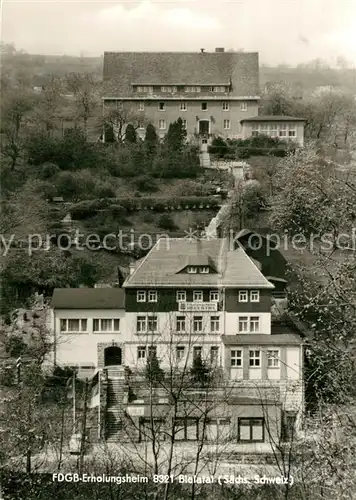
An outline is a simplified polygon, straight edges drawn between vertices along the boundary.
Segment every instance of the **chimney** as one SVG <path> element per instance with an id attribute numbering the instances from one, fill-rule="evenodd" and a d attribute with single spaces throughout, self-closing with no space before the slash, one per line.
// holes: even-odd
<path id="1" fill-rule="evenodd" d="M 205 49 L 206 48 L 201 48 L 200 51 L 202 53 L 204 53 Z"/>
<path id="2" fill-rule="evenodd" d="M 215 48 L 215 52 L 218 53 L 224 53 L 225 51 L 226 50 L 222 47 L 217 47 L 219 48 Z"/>
<path id="3" fill-rule="evenodd" d="M 129 274 L 130 276 L 134 273 L 135 269 L 135 265 L 132 261 L 129 265 Z"/>

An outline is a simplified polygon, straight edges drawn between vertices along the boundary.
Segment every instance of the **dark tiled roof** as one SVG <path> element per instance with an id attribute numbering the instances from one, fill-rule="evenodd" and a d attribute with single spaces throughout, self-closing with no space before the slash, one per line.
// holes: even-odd
<path id="1" fill-rule="evenodd" d="M 193 286 L 208 287 L 247 287 L 273 289 L 274 287 L 263 275 L 247 255 L 242 248 L 230 249 L 228 239 L 201 240 L 199 241 L 186 238 L 165 238 L 159 240 L 128 279 L 123 286 L 128 287 L 152 286 L 159 287 Z M 187 259 L 193 256 L 194 262 L 199 263 L 199 256 L 204 265 L 207 255 L 215 262 L 217 273 L 198 274 L 176 273 L 186 266 Z"/>
<path id="2" fill-rule="evenodd" d="M 258 53 L 240 53 L 226 52 L 222 53 L 176 52 L 105 52 L 103 73 L 105 92 L 104 97 L 127 97 L 134 96 L 132 85 L 188 85 L 227 85 L 232 84 L 231 96 L 259 96 L 259 72 Z"/>
<path id="3" fill-rule="evenodd" d="M 58 288 L 54 290 L 52 298 L 52 307 L 56 309 L 125 309 L 125 295 L 124 290 L 117 288 Z"/>
<path id="4" fill-rule="evenodd" d="M 303 342 L 301 338 L 297 335 L 292 333 L 285 333 L 283 334 L 274 335 L 262 334 L 252 334 L 230 335 L 222 335 L 222 340 L 225 345 L 299 345 Z"/>
<path id="5" fill-rule="evenodd" d="M 261 116 L 257 116 L 244 119 L 240 121 L 240 123 L 249 122 L 256 122 L 275 121 L 279 121 L 283 122 L 290 121 L 295 121 L 303 122 L 307 121 L 304 118 L 288 116 L 278 115 L 259 115 Z"/>

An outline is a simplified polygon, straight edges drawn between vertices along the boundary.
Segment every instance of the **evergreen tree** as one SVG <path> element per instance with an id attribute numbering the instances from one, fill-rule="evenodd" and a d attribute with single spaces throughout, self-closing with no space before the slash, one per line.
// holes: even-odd
<path id="1" fill-rule="evenodd" d="M 165 142 L 170 152 L 181 153 L 186 142 L 187 132 L 183 126 L 183 122 L 181 118 L 178 118 L 178 120 L 170 124 L 167 134 L 165 138 Z"/>
<path id="2" fill-rule="evenodd" d="M 192 378 L 192 381 L 202 386 L 204 386 L 209 382 L 210 378 L 210 371 L 209 369 L 203 361 L 201 355 L 199 355 L 195 357 L 194 358 L 192 367 L 190 371 L 190 374 Z"/>
<path id="3" fill-rule="evenodd" d="M 145 375 L 147 380 L 151 383 L 158 383 L 164 380 L 164 372 L 160 366 L 159 361 L 155 353 L 153 353 L 147 360 L 146 368 L 146 372 Z"/>
<path id="4" fill-rule="evenodd" d="M 132 124 L 128 124 L 126 128 L 125 135 L 125 142 L 130 143 L 136 143 L 137 141 L 137 136 L 136 131 L 133 125 Z"/>
<path id="5" fill-rule="evenodd" d="M 152 157 L 156 154 L 159 142 L 159 139 L 155 128 L 153 124 L 149 123 L 146 128 L 146 131 L 144 141 L 144 145 L 148 156 Z"/>

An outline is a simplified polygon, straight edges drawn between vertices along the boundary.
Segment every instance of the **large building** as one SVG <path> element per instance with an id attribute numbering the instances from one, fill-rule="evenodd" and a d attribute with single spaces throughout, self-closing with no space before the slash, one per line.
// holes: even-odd
<path id="1" fill-rule="evenodd" d="M 273 306 L 275 285 L 265 277 L 254 260 L 249 257 L 241 245 L 233 245 L 229 239 L 199 240 L 162 238 L 133 269 L 121 288 L 81 289 L 60 289 L 53 293 L 53 326 L 55 341 L 55 359 L 58 364 L 76 366 L 83 372 L 98 370 L 107 377 L 105 382 L 120 391 L 121 397 L 102 403 L 110 406 L 104 409 L 112 416 L 110 422 L 120 422 L 120 426 L 110 426 L 111 437 L 123 439 L 121 422 L 126 414 L 137 420 L 134 428 L 139 429 L 143 419 L 154 416 L 161 422 L 160 412 L 167 413 L 167 399 L 161 395 L 159 406 L 153 410 L 148 402 L 142 381 L 135 387 L 136 399 L 130 403 L 123 368 L 142 376 L 148 360 L 155 358 L 166 373 L 179 373 L 192 367 L 198 358 L 224 381 L 224 399 L 220 389 L 210 396 L 215 401 L 213 422 L 222 420 L 236 436 L 237 441 L 265 442 L 272 428 L 266 429 L 266 419 L 273 420 L 273 435 L 278 436 L 283 422 L 287 419 L 293 428 L 299 428 L 303 409 L 303 341 L 297 330 L 289 325 L 272 321 L 271 311 Z M 200 416 L 196 415 L 193 419 L 197 427 Z M 240 440 L 241 433 L 248 433 Z M 138 432 L 137 440 L 143 436 Z"/>
<path id="2" fill-rule="evenodd" d="M 145 124 L 150 122 L 155 126 L 161 137 L 165 135 L 171 122 L 181 118 L 189 136 L 200 135 L 206 139 L 213 134 L 237 139 L 242 137 L 241 120 L 258 115 L 259 89 L 259 70 L 258 53 L 225 52 L 223 48 L 218 48 L 213 52 L 200 51 L 190 53 L 178 52 L 104 52 L 104 87 L 103 103 L 104 111 L 122 104 L 140 123 L 138 132 L 144 134 Z"/>

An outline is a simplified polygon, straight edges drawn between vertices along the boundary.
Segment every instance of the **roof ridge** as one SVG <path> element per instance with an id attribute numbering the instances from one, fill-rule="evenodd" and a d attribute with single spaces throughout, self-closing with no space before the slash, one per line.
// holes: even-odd
<path id="1" fill-rule="evenodd" d="M 270 288 L 275 288 L 275 286 L 266 279 L 266 278 L 261 271 L 257 266 L 253 260 L 253 259 L 249 257 L 244 248 L 239 244 L 238 246 L 241 250 L 246 259 L 248 259 L 255 268 L 260 275 L 264 280 L 266 283 L 270 285 Z"/>

